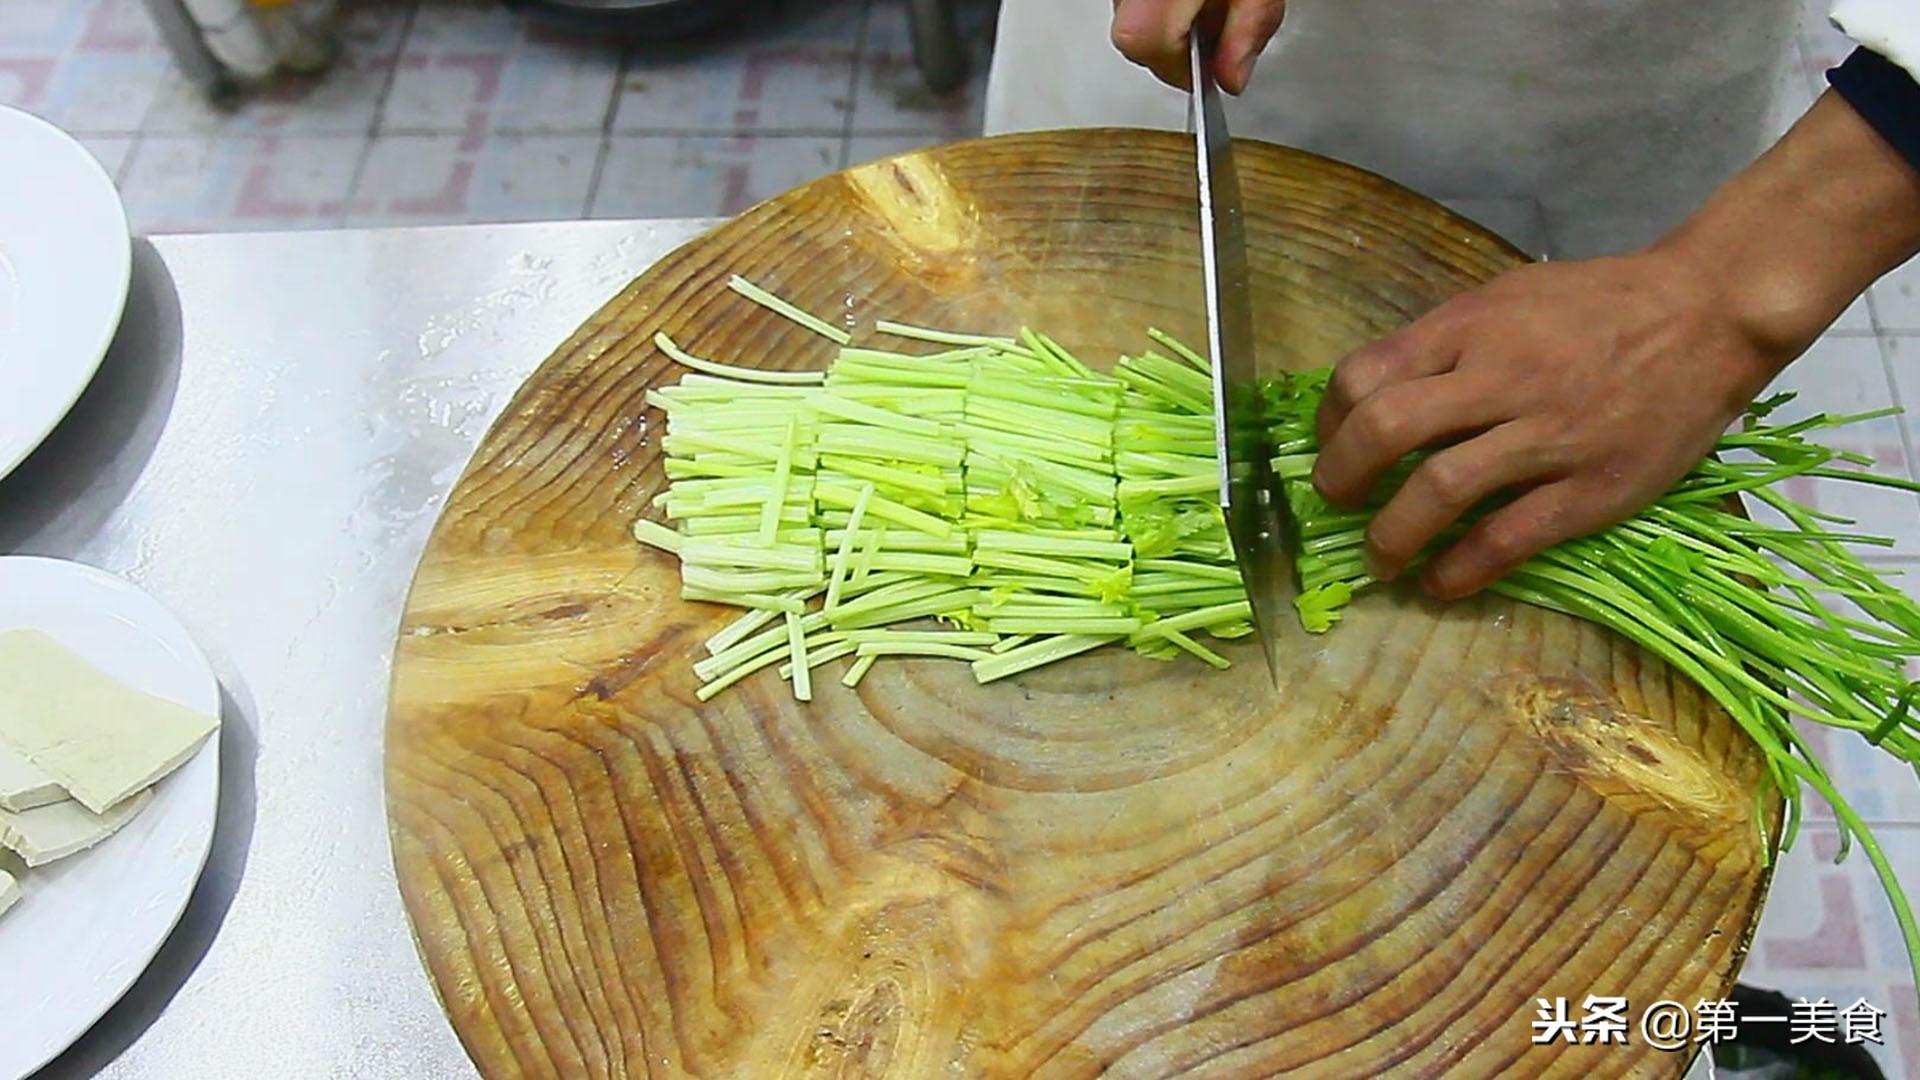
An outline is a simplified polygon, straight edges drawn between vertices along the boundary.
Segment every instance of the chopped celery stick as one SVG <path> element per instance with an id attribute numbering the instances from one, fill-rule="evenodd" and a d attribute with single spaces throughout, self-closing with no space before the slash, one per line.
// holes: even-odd
<path id="1" fill-rule="evenodd" d="M 1143 625 L 1139 619 L 1119 617 L 1075 617 L 1063 615 L 1049 618 L 1017 617 L 1006 618 L 997 616 L 988 619 L 989 629 L 996 633 L 1013 634 L 1051 634 L 1126 635 L 1139 631 Z"/>
<path id="2" fill-rule="evenodd" d="M 1155 620 L 1145 625 L 1139 633 L 1150 636 L 1164 636 L 1170 632 L 1191 630 L 1216 624 L 1248 619 L 1252 617 L 1250 604 L 1245 599 Z"/>
<path id="3" fill-rule="evenodd" d="M 819 384 L 825 381 L 825 372 L 797 372 L 775 371 L 738 367 L 701 358 L 685 352 L 663 331 L 656 333 L 653 340 L 656 346 L 671 359 L 685 366 L 710 374 L 748 382 L 787 384 Z"/>
<path id="4" fill-rule="evenodd" d="M 632 532 L 635 538 L 654 547 L 676 554 L 683 550 L 684 539 L 680 534 L 665 526 L 644 518 L 636 519 Z"/>
<path id="5" fill-rule="evenodd" d="M 910 642 L 917 641 L 966 646 L 993 645 L 999 641 L 998 636 L 989 632 L 947 631 L 858 630 L 846 632 L 844 636 L 846 640 L 861 644 L 901 641 Z"/>
<path id="6" fill-rule="evenodd" d="M 842 420 L 900 431 L 907 434 L 938 438 L 947 435 L 940 423 L 869 405 L 834 392 L 817 395 L 811 402 L 817 412 Z"/>
<path id="7" fill-rule="evenodd" d="M 1127 606 L 1119 604 L 1106 604 L 1073 597 L 1050 597 L 1043 594 L 1027 594 L 1019 597 L 1017 602 L 1011 601 L 999 605 L 984 604 L 975 610 L 994 619 L 1027 618 L 1047 619 L 1052 618 L 1122 618 L 1127 616 Z"/>
<path id="8" fill-rule="evenodd" d="M 871 656 L 861 656 L 856 659 L 842 679 L 842 685 L 851 688 L 857 686 L 878 658 Z"/>
<path id="9" fill-rule="evenodd" d="M 843 585 L 848 569 L 848 563 L 854 539 L 863 520 L 869 503 L 875 492 L 874 484 L 868 483 L 863 486 L 852 507 L 848 527 L 844 530 L 833 562 L 831 575 L 824 604 L 824 610 L 831 611 L 838 606 Z"/>
<path id="10" fill-rule="evenodd" d="M 763 593 L 731 591 L 712 591 L 683 584 L 680 595 L 682 599 L 725 604 L 741 607 L 771 610 L 775 612 L 796 612 L 805 610 L 805 603 L 788 595 L 775 595 Z"/>
<path id="11" fill-rule="evenodd" d="M 1242 579 L 1236 566 L 1219 566 L 1182 560 L 1156 559 L 1140 559 L 1135 562 L 1136 571 L 1165 571 L 1193 577 L 1239 585 Z"/>
<path id="12" fill-rule="evenodd" d="M 846 613 L 863 613 L 897 602 L 915 599 L 947 590 L 952 587 L 944 582 L 918 579 L 908 576 L 898 584 L 877 589 L 859 599 L 844 602 L 831 612 L 822 612 L 823 617 L 829 618 Z"/>
<path id="13" fill-rule="evenodd" d="M 989 649 L 992 654 L 1001 654 L 1021 646 L 1032 640 L 1036 635 L 1013 635 L 1002 638 Z"/>
<path id="14" fill-rule="evenodd" d="M 695 565 L 795 571 L 817 574 L 824 572 L 824 561 L 819 545 L 779 545 L 767 547 L 753 547 L 712 538 L 689 538 L 684 541 L 682 548 L 682 561 Z"/>
<path id="15" fill-rule="evenodd" d="M 851 641 L 841 640 L 821 645 L 817 648 L 809 643 L 807 656 L 809 668 L 817 668 L 828 662 L 850 655 L 856 650 L 857 646 Z M 783 679 L 792 679 L 794 669 L 793 662 L 790 660 L 779 667 L 778 674 Z"/>
<path id="16" fill-rule="evenodd" d="M 810 673 L 804 632 L 800 615 L 789 611 L 784 618 L 789 642 L 792 669 L 791 674 L 794 696 L 800 701 L 810 701 L 812 697 Z"/>
<path id="17" fill-rule="evenodd" d="M 885 550 L 919 552 L 931 554 L 966 555 L 972 550 L 966 535 L 962 534 L 942 538 L 905 530 L 888 531 L 884 538 Z M 824 542 L 830 547 L 837 548 L 850 531 L 845 528 L 830 528 L 823 535 Z"/>
<path id="18" fill-rule="evenodd" d="M 885 571 L 871 574 L 863 578 L 849 577 L 842 591 L 843 602 L 879 589 L 914 580 L 916 575 L 895 571 Z"/>
<path id="19" fill-rule="evenodd" d="M 945 475 L 914 472 L 906 469 L 853 458 L 822 454 L 820 458 L 820 467 L 824 470 L 834 470 L 874 484 L 887 484 L 893 487 L 907 489 L 938 498 L 949 493 Z"/>
<path id="20" fill-rule="evenodd" d="M 785 505 L 793 467 L 798 423 L 792 418 L 787 421 L 781 453 L 775 463 L 774 481 L 763 510 L 760 527 L 760 540 L 763 545 L 772 545 L 775 541 L 781 512 Z"/>
<path id="21" fill-rule="evenodd" d="M 960 333 L 931 329 L 885 320 L 878 320 L 875 327 L 877 332 L 893 336 L 939 344 L 962 346 L 991 346 L 1010 348 L 1016 344 L 1012 339 L 978 334 Z"/>
<path id="22" fill-rule="evenodd" d="M 750 592 L 769 592 L 810 587 L 823 582 L 822 574 L 812 571 L 731 571 L 687 563 L 682 566 L 682 584 L 711 592 L 722 593 L 731 591 Z"/>
<path id="23" fill-rule="evenodd" d="M 914 573 L 958 577 L 965 577 L 973 570 L 973 562 L 968 557 L 897 551 L 878 551 L 864 563 L 871 571 L 883 571 L 890 570 Z"/>
<path id="24" fill-rule="evenodd" d="M 953 528 L 950 523 L 876 495 L 869 498 L 868 513 L 877 518 L 941 537 L 951 536 Z M 836 484 L 816 484 L 815 497 L 822 504 L 851 508 L 860 497 L 860 490 Z"/>
<path id="25" fill-rule="evenodd" d="M 850 614 L 845 606 L 835 612 L 832 618 L 833 625 L 850 630 L 881 626 L 912 619 L 966 611 L 978 597 L 978 589 L 956 589 L 873 608 L 866 611 Z"/>
<path id="26" fill-rule="evenodd" d="M 705 683 L 695 691 L 697 700 L 704 702 L 745 677 L 773 664 L 787 654 L 781 650 L 773 650 L 764 653 L 738 666 L 729 669 L 712 681 Z"/>
<path id="27" fill-rule="evenodd" d="M 856 584 L 866 582 L 871 574 L 871 561 L 884 542 L 887 530 L 883 526 L 868 534 L 860 552 L 856 559 L 852 580 Z"/>
<path id="28" fill-rule="evenodd" d="M 1214 667 L 1223 670 L 1230 668 L 1232 664 L 1223 657 L 1179 631 L 1165 631 L 1162 635 L 1179 647 Z"/>
<path id="29" fill-rule="evenodd" d="M 739 275 L 735 274 L 729 279 L 729 289 L 778 314 L 843 346 L 851 342 L 850 334 L 801 309 Z"/>
<path id="30" fill-rule="evenodd" d="M 978 548 L 1034 554 L 1046 554 L 1112 560 L 1128 560 L 1132 555 L 1132 547 L 1128 543 L 1061 539 L 1030 533 L 993 530 L 982 530 L 976 534 L 975 540 Z"/>
<path id="31" fill-rule="evenodd" d="M 905 461 L 937 466 L 958 467 L 964 461 L 965 451 L 957 440 L 922 436 L 857 425 L 832 424 L 822 428 L 816 443 L 818 453 L 878 459 L 884 461 Z"/>
<path id="32" fill-rule="evenodd" d="M 894 655 L 932 657 L 939 657 L 972 661 L 989 659 L 993 655 L 980 649 L 934 642 L 896 641 L 861 643 L 856 648 L 860 656 L 889 656 Z"/>
<path id="33" fill-rule="evenodd" d="M 768 628 L 706 659 L 698 661 L 693 665 L 695 674 L 704 681 L 710 680 L 720 674 L 759 655 L 776 650 L 786 643 L 786 628 L 782 625 Z M 811 633 L 826 628 L 826 617 L 816 611 L 802 616 L 802 630 Z"/>
<path id="34" fill-rule="evenodd" d="M 1114 636 L 1059 635 L 1039 639 L 1004 653 L 975 661 L 972 666 L 977 681 L 981 683 L 989 682 L 1091 650 L 1121 638 Z"/>
<path id="35" fill-rule="evenodd" d="M 751 609 L 707 640 L 704 646 L 710 655 L 716 655 L 742 640 L 779 616 L 781 612 L 770 609 Z"/>
<path id="36" fill-rule="evenodd" d="M 1149 328 L 1146 333 L 1153 340 L 1167 348 L 1202 372 L 1211 373 L 1211 366 L 1208 360 L 1172 336 L 1156 328 Z"/>

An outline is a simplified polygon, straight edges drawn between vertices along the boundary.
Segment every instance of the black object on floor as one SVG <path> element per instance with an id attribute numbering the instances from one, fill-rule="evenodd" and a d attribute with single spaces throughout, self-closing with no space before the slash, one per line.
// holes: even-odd
<path id="1" fill-rule="evenodd" d="M 593 31 L 617 33 L 639 39 L 672 39 L 710 32 L 730 22 L 738 23 L 753 0 L 504 0 L 508 6 Z M 937 94 L 948 94 L 964 85 L 969 70 L 967 49 L 960 32 L 954 0 L 906 0 L 915 63 L 928 89 Z"/>
<path id="2" fill-rule="evenodd" d="M 1793 1043 L 1791 1029 L 1784 1024 L 1739 1024 L 1737 1038 L 1712 1046 L 1714 1064 L 1720 1075 L 1731 1080 L 1746 1078 L 1791 1078 L 1795 1080 L 1885 1080 L 1884 1074 L 1864 1046 L 1829 1043 L 1814 1039 Z M 1791 1016 L 1793 1004 L 1784 994 L 1736 984 L 1732 996 L 1738 1016 Z"/>
<path id="3" fill-rule="evenodd" d="M 504 0 L 509 7 L 552 17 L 582 28 L 616 32 L 639 38 L 675 38 L 709 31 L 738 16 L 748 5 L 748 0 Z"/>

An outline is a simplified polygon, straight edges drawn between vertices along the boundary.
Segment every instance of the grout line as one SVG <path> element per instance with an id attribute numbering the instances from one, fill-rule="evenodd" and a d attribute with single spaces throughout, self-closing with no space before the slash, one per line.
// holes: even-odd
<path id="1" fill-rule="evenodd" d="M 642 126 L 610 130 L 609 135 L 627 137 L 675 137 L 780 139 L 785 138 L 839 138 L 844 133 L 842 128 L 814 127 L 803 127 L 768 129 L 744 128 L 679 128 Z"/>
<path id="2" fill-rule="evenodd" d="M 586 197 L 581 210 L 581 220 L 593 218 L 606 168 L 611 156 L 611 136 L 601 135 L 597 154 Z"/>
<path id="3" fill-rule="evenodd" d="M 149 132 L 133 137 L 145 142 L 174 143 L 206 143 L 255 142 L 269 140 L 292 141 L 332 141 L 363 140 L 368 137 L 363 131 L 317 131 L 311 132 L 268 130 L 249 130 L 223 133 Z"/>
<path id="4" fill-rule="evenodd" d="M 362 144 L 358 153 L 337 224 L 343 227 L 355 219 L 355 210 L 373 150 L 381 136 L 380 132 L 392 90 L 402 66 L 401 62 L 419 10 L 419 0 L 414 0 L 403 17 L 403 21 L 387 72 L 376 98 L 366 129 L 362 134 Z"/>
<path id="5" fill-rule="evenodd" d="M 114 175 L 115 185 L 120 191 L 123 202 L 127 199 L 126 182 L 131 177 L 135 160 L 144 146 L 144 136 L 136 135 L 131 137 L 128 149 Z"/>
<path id="6" fill-rule="evenodd" d="M 599 130 L 602 135 L 612 134 L 615 126 L 615 121 L 624 92 L 626 80 L 629 76 L 636 49 L 634 42 L 629 41 L 623 45 L 620 60 L 616 69 L 616 77 L 611 88 L 608 101 Z"/>
<path id="7" fill-rule="evenodd" d="M 859 107 L 860 91 L 868 59 L 869 38 L 876 0 L 866 0 L 856 34 L 847 100 L 847 110 L 839 134 L 840 145 L 837 166 L 837 171 L 843 171 L 850 166 L 851 143 Z"/>
<path id="8" fill-rule="evenodd" d="M 1876 351 L 1880 358 L 1883 374 L 1889 390 L 1892 406 L 1903 411 L 1895 416 L 1895 426 L 1899 433 L 1909 478 L 1920 479 L 1920 460 L 1915 459 L 1914 442 L 1908 417 L 1905 413 L 1899 378 L 1893 365 L 1891 352 L 1885 339 L 1876 334 Z"/>
<path id="9" fill-rule="evenodd" d="M 366 134 L 370 140 L 377 138 L 382 134 L 392 91 L 397 81 L 418 16 L 420 0 L 414 0 L 407 9 L 386 76 L 378 93 Z"/>

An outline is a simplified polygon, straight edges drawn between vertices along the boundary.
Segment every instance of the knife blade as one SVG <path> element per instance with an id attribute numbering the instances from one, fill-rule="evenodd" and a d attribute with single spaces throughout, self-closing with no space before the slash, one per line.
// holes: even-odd
<path id="1" fill-rule="evenodd" d="M 1279 685 L 1278 644 L 1297 625 L 1290 608 L 1298 592 L 1288 508 L 1274 485 L 1261 420 L 1261 380 L 1278 369 L 1263 366 L 1254 339 L 1242 200 L 1220 91 L 1211 73 L 1212 44 L 1196 26 L 1191 45 L 1191 111 L 1198 165 L 1200 224 L 1222 508 L 1234 553 L 1250 602 L 1252 621 L 1273 681 Z"/>

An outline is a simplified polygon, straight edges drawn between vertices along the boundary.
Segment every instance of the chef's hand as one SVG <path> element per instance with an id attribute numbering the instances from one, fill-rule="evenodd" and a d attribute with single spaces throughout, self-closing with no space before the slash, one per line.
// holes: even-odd
<path id="1" fill-rule="evenodd" d="M 1425 564 L 1422 583 L 1435 596 L 1452 599 L 1478 591 L 1544 548 L 1623 520 L 1657 498 L 1699 461 L 1742 408 L 1873 280 L 1920 249 L 1920 175 L 1831 91 L 1767 155 L 1729 183 L 1674 233 L 1645 252 L 1591 261 L 1529 265 L 1449 301 L 1402 330 L 1348 356 L 1337 365 L 1317 421 L 1322 447 L 1313 479 L 1324 496 L 1343 506 L 1362 501 L 1387 469 L 1412 450 L 1433 450 L 1370 521 L 1366 555 L 1376 577 L 1392 578 L 1469 509 L 1495 496 L 1509 498 Z"/>
<path id="2" fill-rule="evenodd" d="M 1213 73 L 1223 89 L 1237 95 L 1245 89 L 1259 55 L 1282 24 L 1287 0 L 1116 0 L 1111 32 L 1113 43 L 1125 57 L 1152 70 L 1165 83 L 1185 90 L 1190 82 L 1189 39 L 1194 25 L 1204 19 L 1220 32 Z"/>
<path id="3" fill-rule="evenodd" d="M 1495 494 L 1516 493 L 1518 498 L 1487 516 L 1426 568 L 1423 582 L 1433 594 L 1449 599 L 1479 590 L 1552 543 L 1614 524 L 1661 495 L 1697 462 L 1787 359 L 1751 334 L 1699 273 L 1670 252 L 1654 251 L 1626 257 L 1526 266 L 1440 306 L 1414 324 L 1347 357 L 1337 366 L 1317 419 L 1322 446 L 1313 479 L 1324 496 L 1343 506 L 1363 502 L 1383 473 L 1411 451 L 1438 445 L 1372 519 L 1366 536 L 1370 572 L 1392 579 L 1462 514 Z"/>

